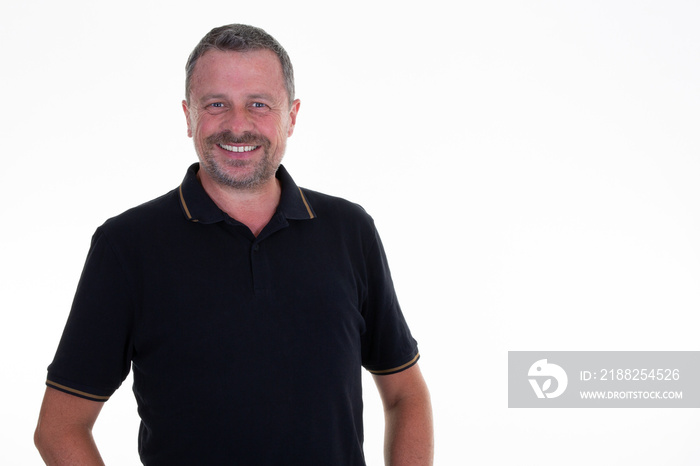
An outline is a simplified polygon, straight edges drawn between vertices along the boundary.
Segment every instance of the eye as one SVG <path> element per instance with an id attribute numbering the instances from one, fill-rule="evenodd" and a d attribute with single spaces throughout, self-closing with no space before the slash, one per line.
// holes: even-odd
<path id="1" fill-rule="evenodd" d="M 205 108 L 208 113 L 216 115 L 222 113 L 226 111 L 226 104 L 223 102 L 221 102 L 216 101 L 206 104 Z"/>
<path id="2" fill-rule="evenodd" d="M 263 108 L 267 107 L 267 105 L 263 103 L 259 102 L 253 102 L 252 105 L 252 107 L 257 108 Z"/>

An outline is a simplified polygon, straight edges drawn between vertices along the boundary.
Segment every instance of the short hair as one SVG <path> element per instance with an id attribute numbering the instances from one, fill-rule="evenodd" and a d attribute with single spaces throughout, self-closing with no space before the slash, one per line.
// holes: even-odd
<path id="1" fill-rule="evenodd" d="M 272 50 L 280 60 L 290 107 L 294 100 L 295 92 L 293 68 L 287 52 L 276 39 L 260 28 L 242 24 L 231 24 L 212 29 L 209 33 L 205 35 L 189 56 L 186 66 L 186 100 L 189 104 L 189 97 L 191 85 L 191 80 L 197 60 L 206 52 L 212 49 L 227 51 L 244 52 L 258 50 Z"/>

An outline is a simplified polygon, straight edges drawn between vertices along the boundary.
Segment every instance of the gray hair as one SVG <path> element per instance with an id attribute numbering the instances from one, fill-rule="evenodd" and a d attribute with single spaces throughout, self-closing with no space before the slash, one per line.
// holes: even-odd
<path id="1" fill-rule="evenodd" d="M 206 52 L 212 49 L 227 51 L 244 52 L 258 50 L 271 50 L 279 57 L 290 105 L 294 102 L 295 93 L 293 69 L 289 56 L 282 46 L 270 35 L 262 29 L 248 25 L 238 24 L 232 24 L 215 28 L 205 35 L 189 56 L 186 66 L 186 100 L 189 104 L 189 97 L 191 85 L 191 80 L 197 60 Z"/>

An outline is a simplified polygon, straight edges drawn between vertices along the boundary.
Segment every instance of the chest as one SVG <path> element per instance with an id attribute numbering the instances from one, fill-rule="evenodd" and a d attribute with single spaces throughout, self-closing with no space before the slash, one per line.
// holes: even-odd
<path id="1" fill-rule="evenodd" d="M 207 234 L 183 238 L 182 247 L 176 250 L 154 245 L 146 251 L 138 273 L 137 314 L 134 344 L 134 363 L 146 372 L 175 379 L 183 370 L 198 377 L 210 377 L 216 367 L 229 373 L 257 373 L 263 376 L 261 370 L 287 373 L 301 361 L 308 367 L 360 367 L 361 336 L 365 329 L 361 309 L 366 287 L 361 257 L 356 257 L 357 246 L 331 238 L 323 241 L 290 227 L 262 240 L 251 241 L 234 228 L 209 228 Z"/>

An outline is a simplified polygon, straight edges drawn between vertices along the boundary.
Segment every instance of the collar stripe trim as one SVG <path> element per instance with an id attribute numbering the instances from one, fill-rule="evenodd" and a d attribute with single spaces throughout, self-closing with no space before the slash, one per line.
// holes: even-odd
<path id="1" fill-rule="evenodd" d="M 301 195 L 302 200 L 306 208 L 309 215 L 310 220 L 311 219 L 315 218 L 315 217 L 303 193 L 301 189 L 302 188 L 298 188 Z"/>
<path id="2" fill-rule="evenodd" d="M 53 388 L 59 389 L 59 390 L 89 398 L 93 400 L 100 401 L 107 401 L 111 396 L 101 396 L 95 395 L 85 392 L 73 389 L 69 387 L 47 380 L 46 383 L 49 386 Z"/>
<path id="3" fill-rule="evenodd" d="M 395 373 L 407 368 L 416 363 L 420 356 L 419 352 L 412 360 L 398 367 L 390 369 L 384 370 L 369 370 L 370 373 L 378 375 Z"/>
<path id="4" fill-rule="evenodd" d="M 190 221 L 196 222 L 199 220 L 194 219 L 190 213 L 186 203 L 184 197 L 182 189 L 182 185 L 180 185 L 179 188 L 179 195 L 181 204 L 187 217 Z"/>

